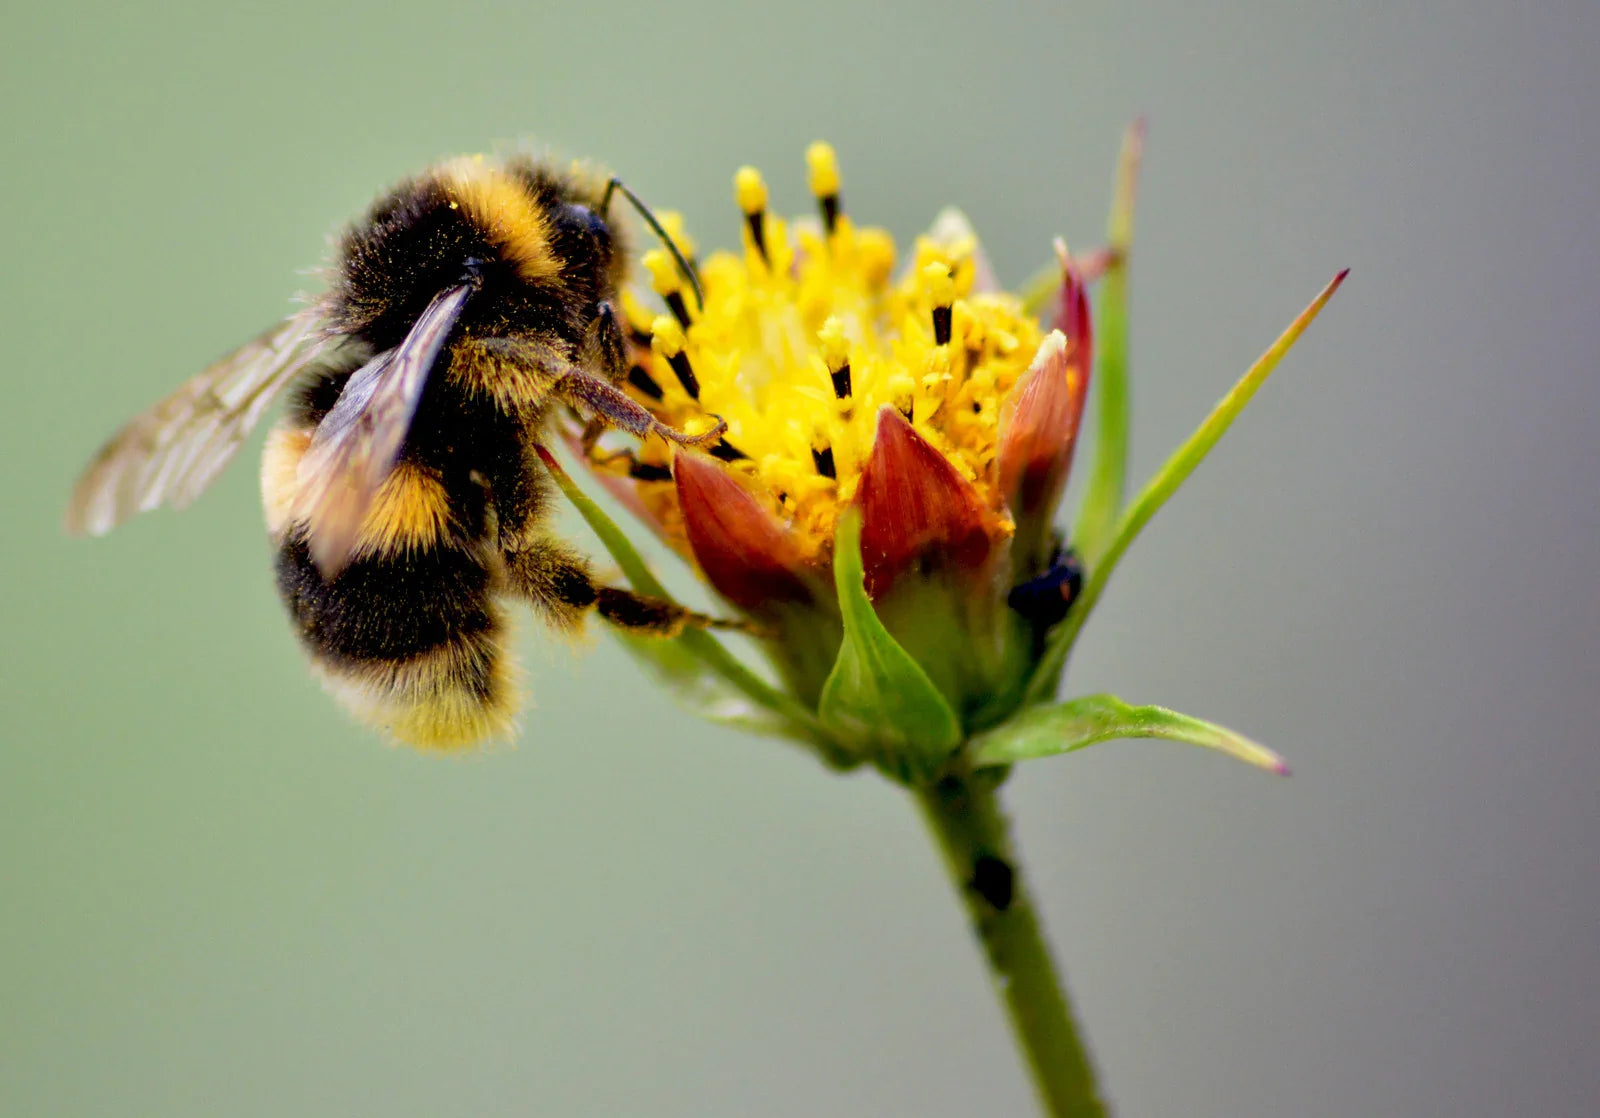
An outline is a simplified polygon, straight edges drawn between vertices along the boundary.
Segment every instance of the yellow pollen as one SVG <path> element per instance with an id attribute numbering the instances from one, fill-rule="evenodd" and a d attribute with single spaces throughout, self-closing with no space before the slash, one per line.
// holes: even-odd
<path id="1" fill-rule="evenodd" d="M 874 445 L 880 409 L 892 406 L 971 483 L 1003 525 L 1005 507 L 994 475 L 1002 400 L 1028 368 L 1044 333 L 1013 294 L 973 290 L 979 245 L 964 224 L 918 239 L 908 268 L 900 266 L 892 238 L 882 229 L 856 226 L 836 211 L 832 230 L 818 231 L 814 222 L 792 225 L 767 212 L 768 188 L 754 168 L 741 168 L 733 181 L 743 228 L 744 252 L 714 252 L 699 265 L 706 300 L 690 324 L 665 313 L 649 321 L 650 353 L 637 355 L 656 385 L 676 386 L 691 363 L 695 389 L 652 398 L 629 386 L 635 398 L 667 424 L 704 431 L 716 415 L 728 425 L 718 456 L 791 531 L 805 554 L 827 556 L 838 514 L 854 498 Z M 687 549 L 674 485 L 651 479 L 636 482 L 636 493 L 674 545 Z M 816 143 L 806 153 L 811 190 L 823 199 L 839 191 L 838 164 L 831 147 Z M 652 287 L 665 300 L 683 286 L 666 252 L 645 256 Z M 663 465 L 667 451 L 658 440 L 646 440 L 638 450 L 640 461 Z M 648 315 L 636 300 L 623 299 L 624 312 L 635 329 Z"/>

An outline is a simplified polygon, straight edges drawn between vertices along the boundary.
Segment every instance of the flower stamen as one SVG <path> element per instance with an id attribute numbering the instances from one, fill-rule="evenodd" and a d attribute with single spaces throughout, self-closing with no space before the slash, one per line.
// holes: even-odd
<path id="1" fill-rule="evenodd" d="M 936 261 L 923 268 L 922 275 L 933 304 L 931 312 L 935 346 L 947 346 L 951 340 L 954 297 L 954 281 L 948 264 Z"/>
<path id="2" fill-rule="evenodd" d="M 840 179 L 836 156 L 832 146 L 822 142 L 815 142 L 807 150 L 808 178 L 811 191 L 817 199 L 822 216 L 825 231 L 831 237 L 836 231 L 840 210 Z"/>
<path id="3" fill-rule="evenodd" d="M 837 317 L 830 317 L 824 323 L 818 335 L 824 361 L 829 373 L 836 399 L 845 400 L 851 396 L 852 387 L 848 340 L 845 335 L 842 325 Z"/>
<path id="4" fill-rule="evenodd" d="M 650 375 L 643 365 L 635 363 L 630 367 L 628 374 L 628 383 L 643 395 L 652 401 L 659 402 L 664 398 L 663 390 Z"/>
<path id="5" fill-rule="evenodd" d="M 683 293 L 682 278 L 675 259 L 663 249 L 654 249 L 645 253 L 641 261 L 650 274 L 652 288 L 663 300 L 681 327 L 686 329 L 691 324 L 691 315 Z"/>
<path id="6" fill-rule="evenodd" d="M 734 446 L 724 436 L 710 451 L 711 456 L 725 462 L 731 463 L 743 460 L 749 460 L 749 456 Z"/>
<path id="7" fill-rule="evenodd" d="M 820 431 L 813 441 L 811 452 L 814 465 L 818 474 L 826 478 L 836 480 L 837 476 L 833 450 Z"/>
<path id="8" fill-rule="evenodd" d="M 700 385 L 684 348 L 685 338 L 682 327 L 673 318 L 663 315 L 656 317 L 651 326 L 653 352 L 665 359 L 682 387 L 691 399 L 698 400 L 700 396 Z"/>
<path id="9" fill-rule="evenodd" d="M 752 244 L 764 263 L 771 264 L 768 254 L 765 224 L 768 195 L 766 184 L 756 169 L 748 165 L 739 169 L 735 177 L 735 195 L 737 203 L 745 215 L 746 229 Z"/>

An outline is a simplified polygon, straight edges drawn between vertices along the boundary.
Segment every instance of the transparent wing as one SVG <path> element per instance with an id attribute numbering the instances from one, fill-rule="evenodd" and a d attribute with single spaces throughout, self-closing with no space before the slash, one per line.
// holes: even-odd
<path id="1" fill-rule="evenodd" d="M 321 314 L 313 308 L 291 317 L 190 379 L 178 390 L 129 422 L 102 447 L 76 483 L 63 523 L 68 533 L 102 535 L 137 513 L 163 506 L 185 508 L 217 478 L 278 394 L 329 342 L 319 328 Z"/>
<path id="2" fill-rule="evenodd" d="M 357 544 L 360 525 L 376 494 L 397 461 L 429 375 L 475 284 L 463 284 L 449 288 L 435 297 L 398 347 L 380 354 L 353 373 L 335 404 L 319 425 L 300 464 L 293 517 L 306 522 L 310 555 L 324 575 L 330 578 L 346 566 Z"/>

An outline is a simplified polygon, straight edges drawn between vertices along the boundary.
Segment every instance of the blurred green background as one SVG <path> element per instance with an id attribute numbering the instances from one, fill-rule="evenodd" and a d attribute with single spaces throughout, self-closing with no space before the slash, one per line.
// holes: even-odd
<path id="1" fill-rule="evenodd" d="M 839 148 L 849 210 L 907 239 L 947 202 L 964 206 L 1013 282 L 1047 259 L 1053 234 L 1085 248 L 1099 239 L 1119 131 L 1137 111 L 1152 119 L 1134 272 L 1135 480 L 1145 477 L 1338 266 L 1354 276 L 1246 416 L 1131 554 L 1081 643 L 1069 686 L 1171 705 L 1242 728 L 1290 755 L 1289 782 L 1166 744 L 1116 744 L 1019 772 L 1010 789 L 1025 855 L 1112 1096 L 1124 1115 L 1582 1115 L 1600 1106 L 1600 594 L 1596 581 L 1600 323 L 1600 8 L 1586 0 L 1519 10 L 1495 4 L 977 4 L 328 5 L 276 4 L 8 5 L 0 57 L 4 531 L 0 589 L 0 1113 L 7 1115 L 960 1115 L 1029 1113 L 1032 1100 L 962 922 L 910 805 L 876 778 L 829 776 L 798 754 L 681 717 L 601 635 L 581 661 L 524 628 L 537 702 L 520 747 L 453 763 L 391 750 L 349 723 L 308 678 L 273 595 L 253 476 L 255 449 L 188 514 L 147 516 L 102 542 L 62 539 L 57 520 L 74 473 L 112 427 L 284 312 L 334 230 L 388 183 L 440 156 L 529 140 L 608 161 L 655 204 L 683 208 L 704 244 L 736 237 L 729 176 L 742 161 L 764 167 L 781 210 L 805 206 L 803 147 L 820 136 Z"/>

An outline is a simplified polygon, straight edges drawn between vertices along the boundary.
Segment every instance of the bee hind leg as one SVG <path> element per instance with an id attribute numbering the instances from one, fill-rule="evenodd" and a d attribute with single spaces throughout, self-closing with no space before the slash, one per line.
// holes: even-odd
<path id="1" fill-rule="evenodd" d="M 678 636 L 686 629 L 727 629 L 750 632 L 753 627 L 741 620 L 717 618 L 689 610 L 672 602 L 646 596 L 622 588 L 597 586 L 596 610 L 603 620 L 629 633 L 667 638 Z"/>
<path id="2" fill-rule="evenodd" d="M 688 629 L 729 629 L 753 631 L 745 621 L 710 617 L 665 600 L 638 594 L 629 590 L 601 585 L 594 580 L 586 559 L 557 539 L 540 537 L 504 554 L 511 591 L 524 598 L 551 626 L 564 631 L 574 631 L 591 608 L 605 621 L 632 634 L 669 638 Z"/>

